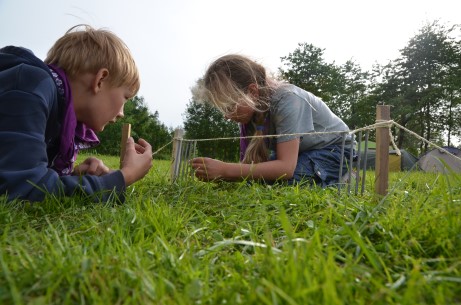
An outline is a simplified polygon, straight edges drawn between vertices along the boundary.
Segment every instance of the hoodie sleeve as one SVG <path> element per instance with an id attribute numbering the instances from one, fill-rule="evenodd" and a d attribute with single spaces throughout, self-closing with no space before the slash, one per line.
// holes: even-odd
<path id="1" fill-rule="evenodd" d="M 11 68 L 0 71 L 0 195 L 5 194 L 11 200 L 16 198 L 34 201 L 42 201 L 48 192 L 57 196 L 70 196 L 76 194 L 88 195 L 94 200 L 108 201 L 113 195 L 117 195 L 119 200 L 124 200 L 123 193 L 125 189 L 125 182 L 122 174 L 119 170 L 103 176 L 65 176 L 61 177 L 53 170 L 48 167 L 47 145 L 45 136 L 48 121 L 58 119 L 53 112 L 57 108 L 56 88 L 48 72 L 40 68 L 25 64 L 20 64 Z"/>

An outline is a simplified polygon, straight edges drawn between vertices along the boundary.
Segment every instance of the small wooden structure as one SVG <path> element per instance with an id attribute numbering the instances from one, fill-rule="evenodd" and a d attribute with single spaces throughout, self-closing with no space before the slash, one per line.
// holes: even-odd
<path id="1" fill-rule="evenodd" d="M 192 175 L 192 168 L 188 162 L 191 158 L 195 156 L 196 150 L 196 141 L 185 141 L 183 138 L 184 134 L 184 130 L 180 129 L 176 129 L 174 133 L 173 144 L 172 157 L 172 161 L 170 173 L 171 177 L 171 181 L 176 181 L 181 178 L 187 177 Z"/>
<path id="2" fill-rule="evenodd" d="M 376 151 L 375 184 L 375 191 L 378 195 L 387 196 L 388 188 L 389 162 L 389 153 L 390 137 L 389 126 L 385 126 L 376 128 Z M 390 121 L 390 105 L 378 105 L 376 115 L 376 123 Z"/>
<path id="3" fill-rule="evenodd" d="M 383 196 L 387 195 L 388 189 L 389 162 L 390 126 L 386 124 L 379 125 L 379 123 L 386 123 L 390 121 L 390 106 L 386 105 L 378 105 L 376 111 L 376 122 L 378 126 L 376 129 L 376 148 L 375 171 L 375 190 L 376 194 Z M 176 129 L 174 134 L 173 145 L 171 171 L 171 181 L 176 181 L 180 178 L 193 175 L 192 170 L 188 162 L 192 156 L 195 156 L 196 150 L 196 140 L 183 140 L 184 132 L 182 129 Z M 352 153 L 349 160 L 341 159 L 339 175 L 338 194 L 344 185 L 347 185 L 347 192 L 351 193 L 352 181 L 355 181 L 355 194 L 357 194 L 361 181 L 362 194 L 365 187 L 365 181 L 367 166 L 360 168 L 360 155 L 362 136 L 362 131 L 359 131 L 357 142 L 358 155 L 357 166 L 354 170 L 352 166 L 354 163 Z M 364 158 L 367 159 L 369 129 L 365 134 L 365 145 Z M 343 140 L 342 145 L 342 155 L 344 156 L 346 133 L 342 133 Z M 343 162 L 347 162 L 348 166 L 348 172 L 342 174 Z M 354 141 L 351 141 L 351 145 L 349 149 L 354 149 Z M 359 176 L 362 169 L 362 177 Z"/>

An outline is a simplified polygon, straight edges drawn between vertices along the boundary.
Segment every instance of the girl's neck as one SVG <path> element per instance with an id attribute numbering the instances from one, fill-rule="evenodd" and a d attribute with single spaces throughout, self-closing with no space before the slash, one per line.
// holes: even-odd
<path id="1" fill-rule="evenodd" d="M 266 81 L 267 87 L 272 91 L 276 89 L 276 88 L 280 86 L 281 82 L 271 78 L 267 78 Z"/>
<path id="2" fill-rule="evenodd" d="M 268 111 L 261 112 L 257 111 L 256 110 L 253 117 L 253 121 L 256 125 L 260 125 L 264 124 L 265 120 L 267 116 Z"/>

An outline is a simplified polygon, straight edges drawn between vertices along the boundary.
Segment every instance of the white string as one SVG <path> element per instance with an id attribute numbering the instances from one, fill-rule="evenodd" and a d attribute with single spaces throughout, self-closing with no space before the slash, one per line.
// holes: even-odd
<path id="1" fill-rule="evenodd" d="M 171 140 L 171 141 L 155 151 L 155 152 L 152 153 L 152 155 L 156 155 L 158 153 L 173 142 L 173 140 Z"/>
<path id="2" fill-rule="evenodd" d="M 394 125 L 408 132 L 413 135 L 417 138 L 426 143 L 444 152 L 459 160 L 461 160 L 461 158 L 453 154 L 447 150 L 430 141 L 426 139 L 414 132 L 410 130 L 395 122 L 394 121 Z"/>
<path id="3" fill-rule="evenodd" d="M 384 121 L 358 129 L 350 131 L 337 131 L 317 132 L 295 133 L 284 134 L 272 135 L 259 135 L 247 136 L 241 137 L 243 136 L 227 137 L 212 138 L 198 139 L 189 139 L 174 137 L 171 141 L 154 152 L 153 155 L 158 153 L 175 140 L 187 142 L 211 141 L 224 140 L 238 140 L 242 139 L 263 138 L 277 138 L 285 136 L 301 136 L 310 135 L 333 134 L 342 134 L 344 133 L 353 134 L 359 131 L 368 130 L 372 130 L 381 127 L 386 127 L 391 126 L 390 121 Z"/>
<path id="4" fill-rule="evenodd" d="M 238 140 L 242 139 L 263 138 L 277 138 L 287 136 L 302 136 L 311 135 L 334 134 L 342 134 L 347 133 L 351 135 L 361 131 L 372 130 L 385 127 L 389 128 L 390 141 L 394 149 L 399 156 L 401 155 L 401 151 L 397 146 L 395 142 L 391 131 L 391 127 L 395 126 L 409 133 L 424 142 L 454 157 L 459 160 L 461 160 L 461 158 L 451 153 L 445 149 L 430 141 L 426 139 L 414 132 L 408 129 L 392 120 L 377 120 L 375 124 L 369 125 L 364 127 L 349 131 L 339 131 L 317 132 L 295 133 L 272 135 L 259 135 L 240 137 L 242 136 L 230 137 L 209 138 L 201 139 L 194 139 L 174 138 L 167 144 L 155 151 L 152 155 L 154 155 L 158 153 L 170 144 L 171 144 L 173 140 L 177 140 L 189 142 L 228 140 Z"/>

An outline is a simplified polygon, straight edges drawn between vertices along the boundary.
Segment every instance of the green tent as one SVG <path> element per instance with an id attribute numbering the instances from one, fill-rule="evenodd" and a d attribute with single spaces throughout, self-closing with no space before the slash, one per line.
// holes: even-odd
<path id="1" fill-rule="evenodd" d="M 418 158 L 407 151 L 403 149 L 400 149 L 400 156 L 397 151 L 390 147 L 389 152 L 389 171 L 401 171 L 414 169 L 418 168 L 417 164 Z M 364 143 L 361 143 L 360 156 L 360 168 L 363 169 L 366 163 L 366 169 L 375 170 L 376 154 L 376 143 L 374 142 L 368 141 L 368 149 L 366 155 L 364 150 L 365 146 Z M 354 165 L 357 166 L 357 160 Z M 364 161 L 366 156 L 366 162 Z"/>

